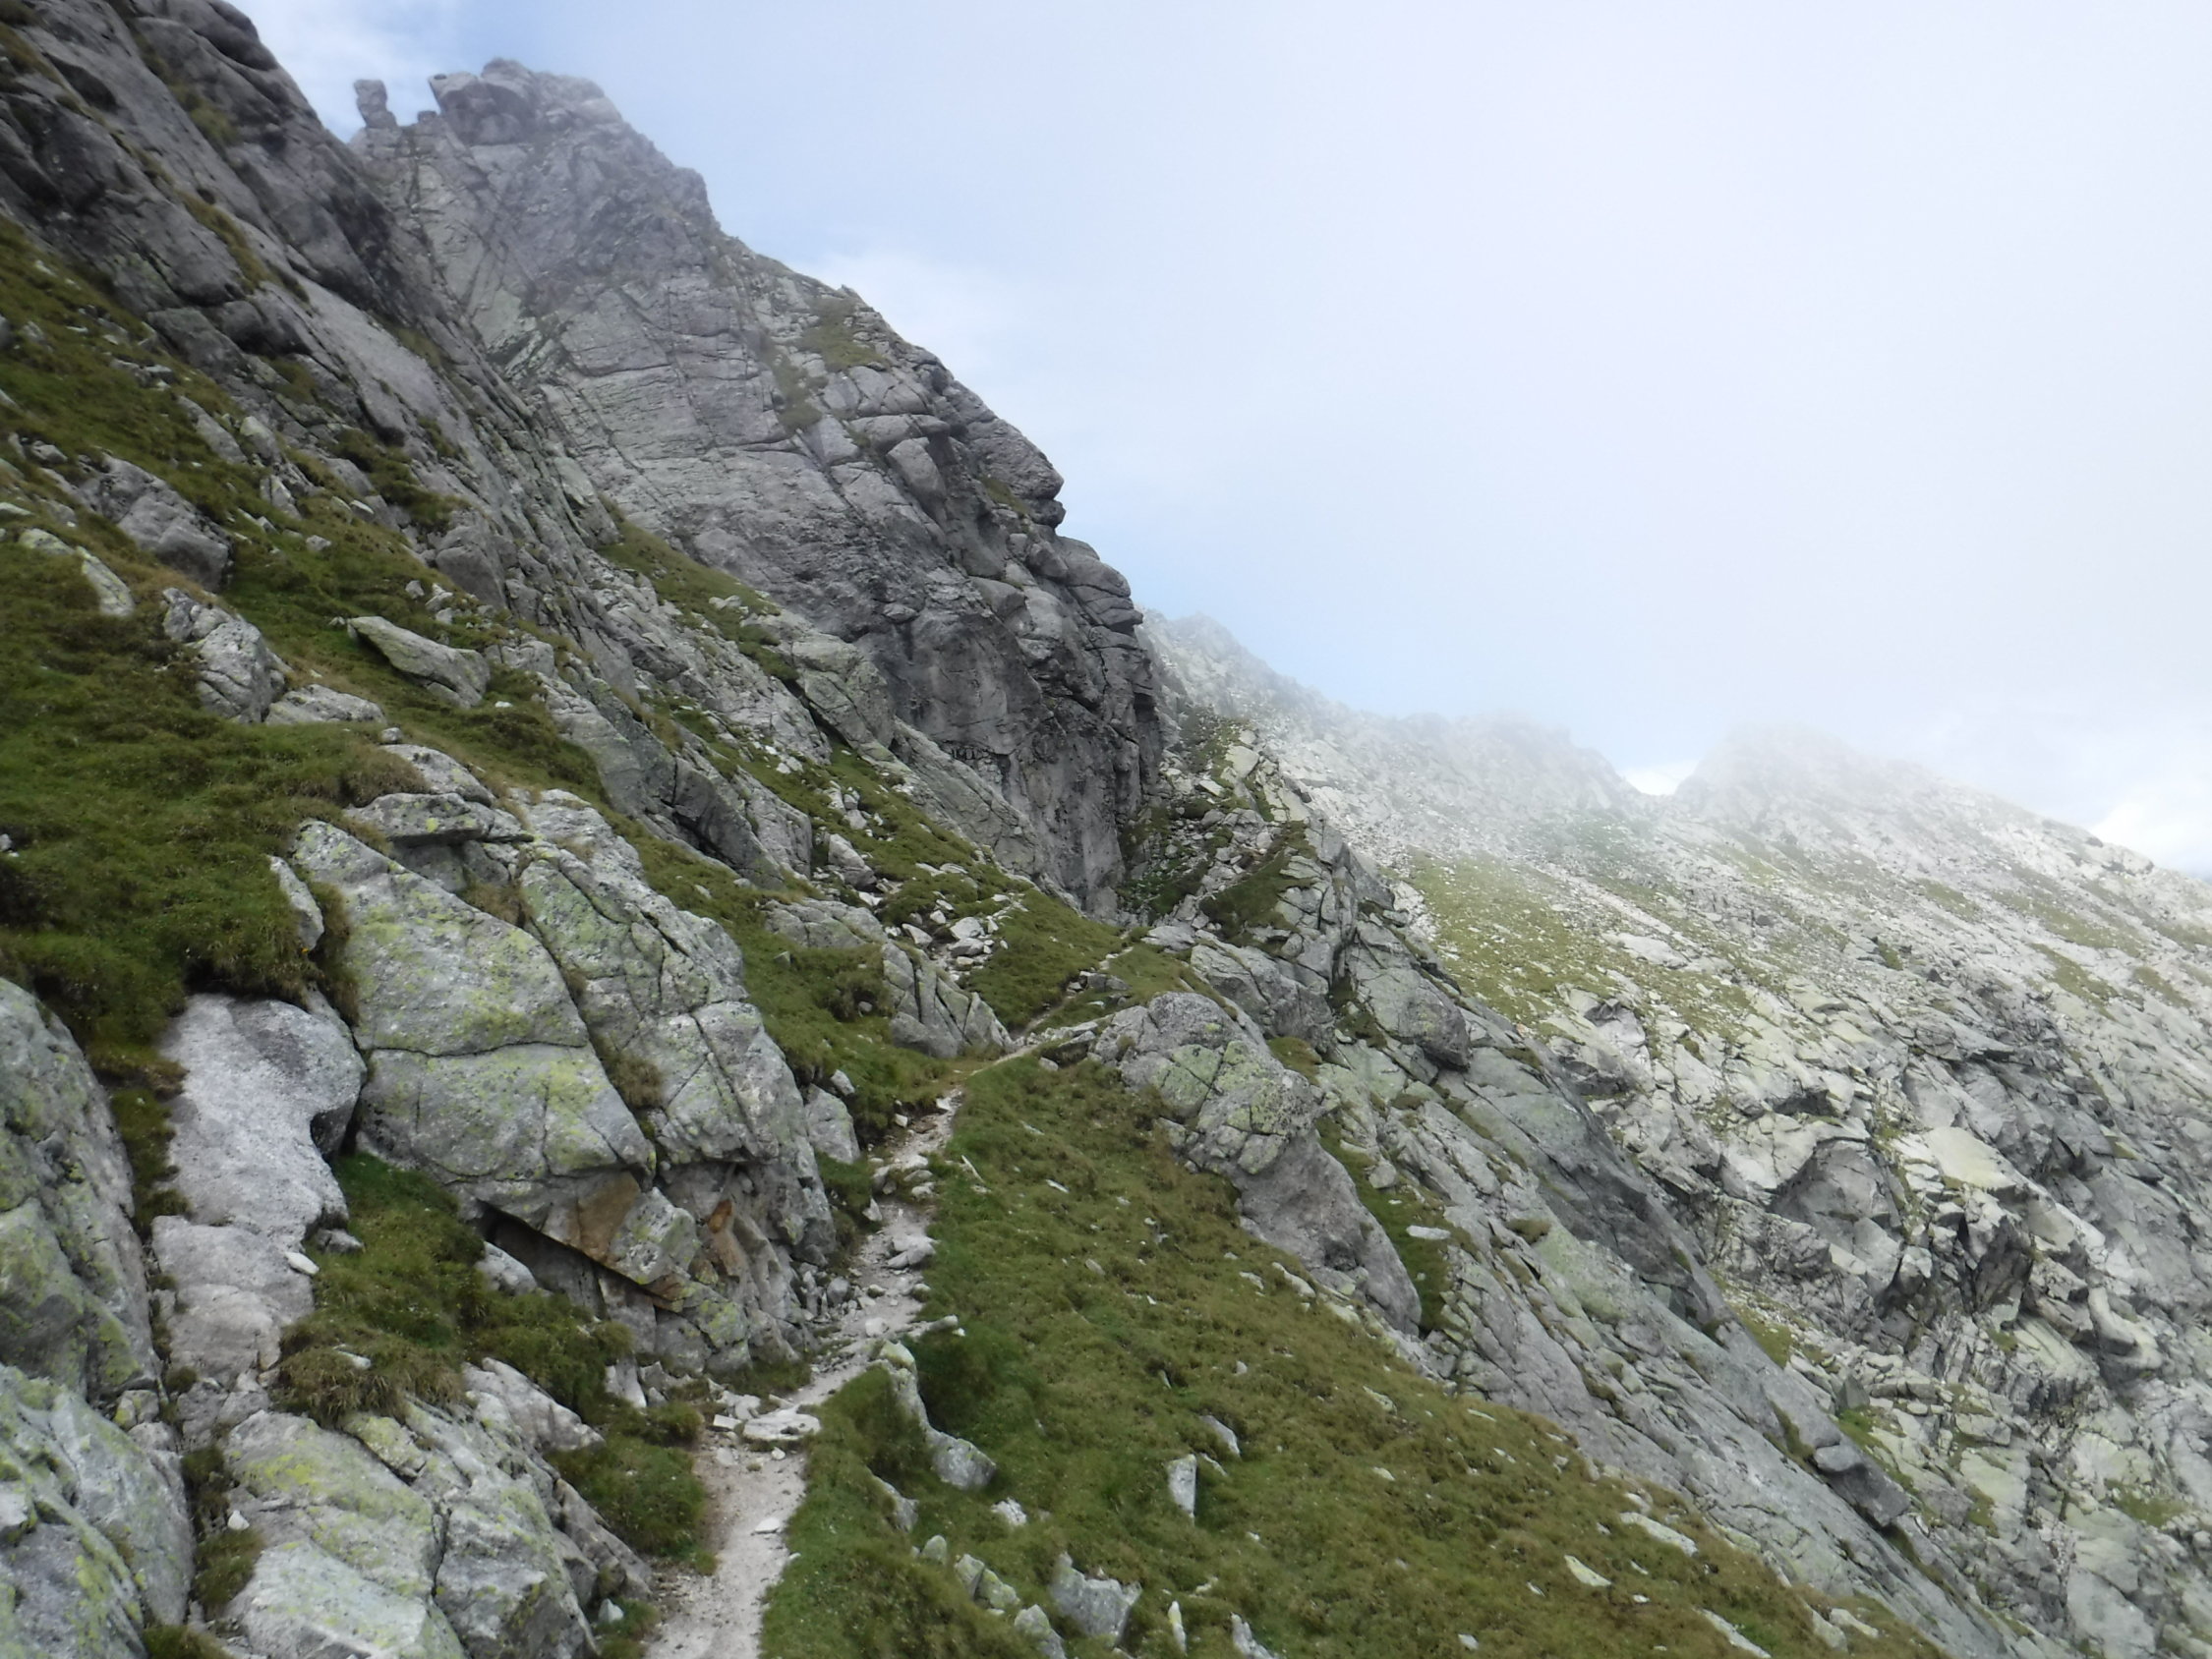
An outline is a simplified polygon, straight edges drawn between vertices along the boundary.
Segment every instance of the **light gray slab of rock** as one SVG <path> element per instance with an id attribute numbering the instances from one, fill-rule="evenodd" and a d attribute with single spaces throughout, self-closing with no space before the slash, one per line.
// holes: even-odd
<path id="1" fill-rule="evenodd" d="M 111 1659 L 133 1659 L 144 1652 L 143 1629 L 183 1621 L 192 1567 L 192 1533 L 182 1486 L 172 1456 L 166 1463 L 65 1388 L 0 1365 L 0 1464 L 9 1472 L 0 1485 L 0 1583 L 13 1593 L 0 1617 L 0 1641 L 10 1653 Z"/>
<path id="2" fill-rule="evenodd" d="M 269 867 L 294 916 L 302 950 L 312 951 L 321 940 L 325 926 L 320 905 L 306 884 L 285 860 L 271 854 L 268 860 Z"/>
<path id="3" fill-rule="evenodd" d="M 1012 1629 L 1030 1642 L 1044 1659 L 1065 1659 L 1065 1645 L 1042 1607 L 1031 1603 L 1017 1613 L 1012 1622 Z"/>
<path id="4" fill-rule="evenodd" d="M 346 1220 L 346 1203 L 325 1158 L 339 1149 L 352 1118 L 366 1067 L 345 1025 L 319 996 L 305 1008 L 282 1002 L 204 994 L 193 997 L 162 1038 L 161 1053 L 184 1068 L 184 1085 L 171 1107 L 176 1183 L 195 1221 L 210 1225 L 235 1224 L 294 1249 L 313 1228 Z"/>
<path id="5" fill-rule="evenodd" d="M 254 1650 L 272 1659 L 328 1659 L 335 1653 L 389 1655 L 391 1659 L 469 1659 L 444 1614 L 424 1598 L 397 1593 L 302 1539 L 263 1551 L 240 1596 L 228 1606 Z"/>
<path id="6" fill-rule="evenodd" d="M 433 1589 L 442 1547 L 437 1513 L 431 1502 L 390 1471 L 358 1441 L 298 1416 L 270 1411 L 250 1418 L 232 1430 L 224 1446 L 225 1462 L 236 1484 L 233 1502 L 270 1544 L 304 1540 L 394 1594 L 426 1598 Z"/>
<path id="7" fill-rule="evenodd" d="M 104 1095 L 75 1043 L 58 1022 L 49 1023 L 29 993 L 0 980 L 0 1360 L 99 1401 L 157 1374 L 142 1263 L 131 1220 L 131 1176 Z"/>
<path id="8" fill-rule="evenodd" d="M 311 685 L 287 692 L 270 705 L 265 722 L 274 725 L 317 723 L 349 723 L 381 725 L 385 718 L 383 709 L 373 701 L 319 685 Z"/>
<path id="9" fill-rule="evenodd" d="M 1232 1613 L 1231 1618 L 1232 1646 L 1240 1659 L 1280 1659 L 1277 1655 L 1258 1640 L 1246 1621 L 1239 1615 Z"/>
<path id="10" fill-rule="evenodd" d="M 1167 1467 L 1167 1482 L 1171 1499 L 1182 1513 L 1193 1518 L 1198 1488 L 1196 1456 L 1187 1456 L 1170 1461 Z"/>
<path id="11" fill-rule="evenodd" d="M 174 1286 L 177 1303 L 168 1321 L 170 1357 L 177 1363 L 225 1384 L 277 1363 L 283 1330 L 313 1311 L 312 1281 L 293 1267 L 283 1244 L 242 1227 L 202 1225 L 179 1216 L 163 1216 L 153 1224 L 153 1253 Z"/>
<path id="12" fill-rule="evenodd" d="M 442 1555 L 437 1570 L 436 1600 L 472 1659 L 574 1659 L 597 1650 L 569 1577 L 558 1535 L 537 1494 L 524 1480 L 474 1478 L 465 1493 L 455 1493 L 443 1506 Z"/>
<path id="13" fill-rule="evenodd" d="M 169 639 L 191 647 L 197 658 L 200 702 L 213 714 L 244 723 L 260 723 L 288 684 L 288 671 L 255 626 L 218 606 L 204 604 L 178 589 L 163 590 L 163 631 Z"/>
<path id="14" fill-rule="evenodd" d="M 1191 993 L 1170 993 L 1117 1015 L 1098 1035 L 1093 1052 L 1135 1089 L 1153 1088 L 1171 1111 L 1178 1154 L 1195 1167 L 1225 1175 L 1238 1186 L 1242 1216 L 1261 1239 L 1297 1254 L 1312 1274 L 1340 1291 L 1361 1294 L 1395 1327 L 1408 1333 L 1417 1328 L 1420 1300 L 1411 1279 L 1381 1228 L 1361 1202 L 1349 1175 L 1313 1133 L 1324 1100 L 1317 1088 L 1276 1060 L 1250 1017 Z"/>
<path id="15" fill-rule="evenodd" d="M 479 652 L 446 646 L 401 627 L 381 617 L 360 616 L 347 620 L 348 629 L 381 656 L 394 669 L 463 709 L 478 707 L 489 688 L 492 671 L 489 661 Z"/>
<path id="16" fill-rule="evenodd" d="M 109 456 L 102 471 L 80 489 L 80 497 L 94 510 L 108 517 L 137 547 L 210 590 L 219 588 L 229 573 L 232 553 L 231 541 L 218 527 L 166 482 L 130 463 Z"/>
<path id="17" fill-rule="evenodd" d="M 602 1438 L 573 1411 L 558 1402 L 514 1368 L 496 1359 L 487 1359 L 482 1366 L 465 1366 L 462 1371 L 462 1387 L 477 1398 L 481 1416 L 486 1400 L 496 1402 L 505 1428 L 541 1452 L 569 1452 L 597 1445 Z"/>
<path id="18" fill-rule="evenodd" d="M 424 745 L 408 743 L 382 744 L 384 752 L 410 764 L 420 772 L 431 793 L 454 795 L 483 806 L 494 806 L 495 799 L 490 789 L 457 760 L 441 751 Z M 543 834 L 555 835 L 554 830 L 543 830 Z"/>
<path id="19" fill-rule="evenodd" d="M 984 999 L 963 989 L 929 960 L 887 941 L 881 949 L 892 1042 L 947 1060 L 968 1053 L 997 1054 L 1012 1046 L 1012 1038 Z"/>
<path id="20" fill-rule="evenodd" d="M 483 1258 L 478 1263 L 479 1272 L 496 1287 L 507 1294 L 527 1294 L 539 1288 L 536 1279 L 526 1264 L 495 1245 L 487 1244 Z"/>
<path id="21" fill-rule="evenodd" d="M 390 842 L 406 845 L 456 845 L 469 841 L 512 842 L 528 838 L 529 832 L 510 815 L 456 794 L 393 793 L 347 813 L 348 822 L 366 827 Z"/>
<path id="22" fill-rule="evenodd" d="M 818 1157 L 848 1165 L 857 1163 L 861 1155 L 849 1111 L 836 1096 L 817 1088 L 808 1091 L 805 1100 L 807 1135 Z"/>
<path id="23" fill-rule="evenodd" d="M 895 1400 L 902 1412 L 921 1430 L 936 1477 L 963 1492 L 981 1492 L 998 1473 L 995 1461 L 969 1441 L 945 1433 L 930 1423 L 918 1387 L 911 1354 L 898 1344 L 887 1344 L 879 1360 L 891 1383 Z"/>
<path id="24" fill-rule="evenodd" d="M 1049 1591 L 1060 1614 L 1083 1635 L 1105 1637 L 1118 1643 L 1131 1612 L 1142 1593 L 1140 1586 L 1129 1585 L 1112 1578 L 1087 1576 L 1077 1571 L 1070 1557 L 1064 1554 L 1057 1561 Z"/>

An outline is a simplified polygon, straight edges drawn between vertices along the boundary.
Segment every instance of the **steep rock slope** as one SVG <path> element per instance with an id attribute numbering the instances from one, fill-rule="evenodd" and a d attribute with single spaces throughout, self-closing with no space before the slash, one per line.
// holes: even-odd
<path id="1" fill-rule="evenodd" d="M 2205 1177 L 2199 1122 L 2212 1073 L 2212 890 L 2129 853 L 1916 771 L 1801 734 L 1747 735 L 1717 752 L 1672 799 L 1494 814 L 1492 795 L 1526 771 L 1465 778 L 1465 750 L 1395 723 L 1406 788 L 1368 764 L 1375 721 L 1288 689 L 1208 628 L 1178 624 L 1156 633 L 1176 670 L 1320 786 L 1361 796 L 1372 839 L 1415 878 L 1441 957 L 1546 1048 L 1693 1231 L 1730 1298 L 1909 1493 L 1922 1557 L 2026 1627 L 2097 1653 L 2198 1651 L 2207 1639 L 2206 1358 L 2195 1334 L 2206 1287 L 2198 1237 Z M 1578 774 L 1591 763 L 1558 743 L 1545 770 Z"/>
<path id="2" fill-rule="evenodd" d="M 584 472 L 590 487 L 701 561 L 735 574 L 863 651 L 884 675 L 894 725 L 866 732 L 911 764 L 978 777 L 1016 811 L 1011 824 L 953 820 L 1003 859 L 1109 908 L 1119 869 L 1119 825 L 1142 803 L 1159 751 L 1148 657 L 1135 646 L 1128 584 L 1081 543 L 1058 536 L 1060 477 L 1033 446 L 859 300 L 754 254 L 716 225 L 698 175 L 671 165 L 588 83 L 500 63 L 433 81 L 439 113 L 402 130 L 384 113 L 381 87 L 366 88 L 361 148 L 381 195 L 430 254 L 437 285 Z"/>

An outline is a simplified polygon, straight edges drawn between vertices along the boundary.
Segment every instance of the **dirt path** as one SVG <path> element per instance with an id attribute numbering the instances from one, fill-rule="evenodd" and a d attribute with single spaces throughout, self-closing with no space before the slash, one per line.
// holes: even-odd
<path id="1" fill-rule="evenodd" d="M 758 1659 L 764 1599 L 789 1560 L 783 1530 L 804 1496 L 806 1461 L 804 1451 L 769 1452 L 747 1446 L 736 1430 L 708 1432 L 696 1464 L 711 1505 L 708 1545 L 718 1559 L 715 1573 L 706 1576 L 669 1574 L 661 1583 L 662 1623 L 647 1646 L 648 1659 Z M 799 1390 L 763 1405 L 810 1411 L 865 1367 L 872 1340 L 902 1335 L 920 1320 L 921 1302 L 915 1287 L 926 1283 L 927 1267 L 892 1268 L 889 1260 L 927 1234 L 931 1210 L 891 1193 L 878 1199 L 884 1220 L 844 1272 L 863 1294 L 824 1331 L 813 1376 Z M 944 1099 L 941 1111 L 916 1122 L 887 1161 L 895 1165 L 941 1150 L 951 1132 L 961 1095 L 956 1090 Z"/>

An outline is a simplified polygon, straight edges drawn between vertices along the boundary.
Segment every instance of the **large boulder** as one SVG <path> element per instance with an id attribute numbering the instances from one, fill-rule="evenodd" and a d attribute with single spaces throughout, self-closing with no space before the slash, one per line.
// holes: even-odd
<path id="1" fill-rule="evenodd" d="M 128 462 L 108 456 L 102 469 L 78 489 L 81 501 L 108 518 L 143 551 L 208 589 L 218 589 L 229 574 L 232 550 L 230 540 L 217 526 L 166 482 Z"/>
<path id="2" fill-rule="evenodd" d="M 53 1655 L 57 1659 L 142 1659 L 146 1627 L 183 1622 L 194 1543 L 176 1459 L 158 1447 L 143 1446 L 68 1390 L 0 1364 L 0 1653 Z"/>
<path id="3" fill-rule="evenodd" d="M 1384 1033 L 1415 1048 L 1437 1066 L 1464 1068 L 1470 1060 L 1471 1036 L 1466 1013 L 1441 986 L 1425 973 L 1397 937 L 1375 923 L 1361 924 L 1357 944 L 1345 954 L 1343 968 L 1355 993 Z"/>
<path id="4" fill-rule="evenodd" d="M 273 1659 L 326 1659 L 333 1654 L 390 1655 L 392 1659 L 464 1659 L 464 1650 L 444 1615 L 430 1601 L 396 1592 L 302 1539 L 265 1551 L 257 1561 L 249 1583 L 228 1608 L 253 1649 Z"/>
<path id="5" fill-rule="evenodd" d="M 710 1165 L 742 1169 L 745 1178 L 698 1209 L 697 1220 L 711 1230 L 725 1201 L 751 1214 L 755 1224 L 808 1259 L 825 1260 L 836 1235 L 816 1168 L 800 1090 L 758 1010 L 745 997 L 743 954 L 721 926 L 672 905 L 647 883 L 635 852 L 583 803 L 549 797 L 530 809 L 533 824 L 547 839 L 535 846 L 519 877 L 533 932 L 559 965 L 589 1030 L 604 1052 L 622 1055 L 645 1071 L 652 1098 L 635 1101 L 668 1168 Z"/>
<path id="6" fill-rule="evenodd" d="M 225 1443 L 224 1458 L 234 1482 L 233 1505 L 268 1545 L 304 1541 L 399 1596 L 425 1597 L 433 1590 L 443 1546 L 434 1505 L 387 1469 L 359 1441 L 293 1415 L 264 1411 L 234 1427 Z"/>
<path id="7" fill-rule="evenodd" d="M 0 1361 L 100 1401 L 157 1372 L 138 1242 L 131 1227 L 131 1177 L 104 1097 L 75 1043 L 57 1021 L 50 1024 L 27 991 L 0 980 Z"/>
<path id="8" fill-rule="evenodd" d="M 476 651 L 446 646 L 378 616 L 357 616 L 345 622 L 348 629 L 402 674 L 461 709 L 479 706 L 489 688 L 492 670 L 485 657 Z"/>
<path id="9" fill-rule="evenodd" d="M 1325 1104 L 1317 1088 L 1277 1061 L 1250 1021 L 1193 993 L 1171 993 L 1118 1015 L 1099 1036 L 1094 1052 L 1134 1088 L 1155 1090 L 1178 1123 L 1178 1151 L 1198 1168 L 1247 1177 L 1261 1173 L 1295 1141 L 1310 1132 Z"/>
<path id="10" fill-rule="evenodd" d="M 163 629 L 169 639 L 190 647 L 198 663 L 198 695 L 203 706 L 218 715 L 244 723 L 263 721 L 288 684 L 288 671 L 257 627 L 219 606 L 204 603 L 178 589 L 163 590 Z"/>
<path id="11" fill-rule="evenodd" d="M 1379 1224 L 1367 1212 L 1345 1168 L 1318 1142 L 1313 1128 L 1325 1103 L 1319 1089 L 1277 1061 L 1249 1018 L 1192 993 L 1172 993 L 1117 1015 L 1095 1039 L 1094 1056 L 1117 1069 L 1132 1088 L 1153 1090 L 1171 1113 L 1178 1153 L 1195 1167 L 1225 1175 L 1239 1188 L 1241 1214 L 1260 1238 L 1298 1256 L 1318 1280 L 1336 1289 L 1361 1295 L 1394 1326 L 1408 1332 L 1418 1327 L 1419 1294 Z"/>
<path id="12" fill-rule="evenodd" d="M 887 941 L 882 953 L 892 1042 L 946 1060 L 966 1054 L 999 1054 L 1012 1046 L 1012 1040 L 996 1013 L 980 996 L 965 991 L 932 962 Z"/>
<path id="13" fill-rule="evenodd" d="M 445 892 L 334 827 L 315 822 L 302 830 L 293 856 L 302 874 L 336 893 L 348 923 L 341 963 L 354 984 L 354 1038 L 369 1058 L 360 1111 L 362 1144 L 395 1162 L 427 1171 L 452 1189 L 509 1214 L 589 1255 L 602 1256 L 655 1163 L 652 1147 L 606 1074 L 554 960 L 537 940 Z"/>
<path id="14" fill-rule="evenodd" d="M 1199 936 L 1190 953 L 1192 968 L 1270 1034 L 1315 1039 L 1327 1034 L 1334 1020 L 1324 985 L 1317 977 L 1255 947 L 1235 945 L 1209 936 Z"/>
<path id="15" fill-rule="evenodd" d="M 320 998 L 311 994 L 307 1005 L 207 994 L 193 997 L 161 1040 L 162 1055 L 184 1067 L 184 1085 L 171 1106 L 174 1177 L 195 1221 L 209 1225 L 238 1225 L 291 1247 L 319 1223 L 343 1221 L 346 1204 L 325 1158 L 338 1150 L 352 1117 L 366 1068 L 345 1025 Z"/>

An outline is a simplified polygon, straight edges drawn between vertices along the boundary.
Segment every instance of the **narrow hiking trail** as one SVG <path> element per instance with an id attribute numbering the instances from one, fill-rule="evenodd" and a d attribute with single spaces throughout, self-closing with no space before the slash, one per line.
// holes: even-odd
<path id="1" fill-rule="evenodd" d="M 662 1623 L 646 1645 L 647 1659 L 758 1659 L 765 1598 L 789 1561 L 784 1530 L 804 1497 L 807 1462 L 804 1445 L 771 1449 L 747 1444 L 740 1427 L 708 1430 L 695 1463 L 709 1502 L 708 1544 L 717 1561 L 711 1575 L 670 1573 L 661 1580 Z M 835 1322 L 820 1328 L 821 1344 L 810 1380 L 788 1395 L 763 1401 L 760 1416 L 784 1409 L 809 1413 L 866 1367 L 874 1341 L 901 1338 L 920 1320 L 928 1262 L 894 1268 L 891 1261 L 926 1238 L 933 1209 L 927 1198 L 916 1202 L 896 1185 L 877 1197 L 883 1219 L 843 1272 L 859 1293 Z M 913 1167 L 945 1147 L 963 1096 L 957 1088 L 940 1100 L 938 1112 L 915 1120 L 897 1149 L 887 1149 L 883 1161 L 893 1168 Z"/>

